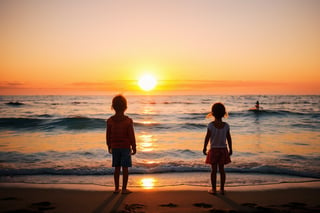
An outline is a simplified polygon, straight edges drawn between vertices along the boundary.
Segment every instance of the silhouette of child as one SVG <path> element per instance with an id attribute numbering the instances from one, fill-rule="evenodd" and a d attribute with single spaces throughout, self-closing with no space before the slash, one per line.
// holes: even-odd
<path id="1" fill-rule="evenodd" d="M 121 191 L 124 195 L 132 192 L 127 189 L 128 177 L 129 176 L 128 167 L 132 167 L 132 162 L 131 155 L 134 155 L 136 152 L 136 146 L 134 130 L 133 125 L 133 120 L 124 114 L 124 113 L 127 108 L 127 100 L 122 95 L 118 95 L 113 98 L 112 103 L 112 107 L 115 111 L 114 115 L 107 119 L 106 138 L 106 145 L 107 143 L 109 153 L 112 154 L 112 166 L 115 167 L 114 172 L 114 180 L 115 188 L 114 193 L 118 193 Z M 121 168 L 122 166 L 123 178 L 122 190 L 120 190 L 119 184 L 120 172 Z"/>
<path id="2" fill-rule="evenodd" d="M 205 137 L 203 151 L 204 155 L 207 155 L 205 163 L 211 164 L 212 171 L 211 172 L 211 180 L 212 188 L 208 192 L 211 194 L 216 194 L 216 179 L 217 167 L 219 167 L 220 179 L 220 193 L 224 195 L 224 188 L 226 177 L 225 171 L 223 166 L 231 162 L 230 156 L 232 155 L 232 141 L 230 132 L 230 128 L 228 123 L 222 121 L 222 117 L 227 115 L 225 107 L 222 103 L 215 103 L 212 107 L 212 113 L 211 111 L 212 116 L 216 119 L 208 124 L 207 132 Z M 207 154 L 207 146 L 210 139 L 210 149 Z M 226 140 L 228 142 L 229 152 L 228 150 Z"/>

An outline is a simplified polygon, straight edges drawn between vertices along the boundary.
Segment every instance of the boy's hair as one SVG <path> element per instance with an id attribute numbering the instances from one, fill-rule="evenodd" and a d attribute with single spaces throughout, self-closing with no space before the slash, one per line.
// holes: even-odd
<path id="1" fill-rule="evenodd" d="M 127 108 L 127 101 L 125 97 L 121 95 L 118 95 L 114 97 L 112 101 L 112 107 L 116 112 L 121 111 L 125 111 Z"/>
<path id="2" fill-rule="evenodd" d="M 221 103 L 215 103 L 212 107 L 212 115 L 216 118 L 221 118 L 225 116 L 227 116 L 226 110 L 224 105 Z"/>

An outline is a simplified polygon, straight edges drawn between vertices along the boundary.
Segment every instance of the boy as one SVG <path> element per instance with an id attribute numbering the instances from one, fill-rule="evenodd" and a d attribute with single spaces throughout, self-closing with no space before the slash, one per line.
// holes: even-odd
<path id="1" fill-rule="evenodd" d="M 112 154 L 112 166 L 115 167 L 114 174 L 114 179 L 115 189 L 114 193 L 118 193 L 121 191 L 124 195 L 132 192 L 127 189 L 128 177 L 128 167 L 132 166 L 131 154 L 133 156 L 136 152 L 136 145 L 132 119 L 123 114 L 127 108 L 127 101 L 122 95 L 118 95 L 113 98 L 112 103 L 112 107 L 115 111 L 114 115 L 107 119 L 106 140 L 107 145 L 109 153 Z M 121 167 L 122 167 L 123 179 L 122 190 L 120 190 L 119 185 L 119 180 Z"/>

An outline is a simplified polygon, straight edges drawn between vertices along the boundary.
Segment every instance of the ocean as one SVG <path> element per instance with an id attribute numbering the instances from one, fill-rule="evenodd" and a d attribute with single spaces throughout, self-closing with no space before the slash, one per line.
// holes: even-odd
<path id="1" fill-rule="evenodd" d="M 204 163 L 205 159 L 202 151 L 207 125 L 213 118 L 206 118 L 214 102 L 224 102 L 229 116 L 223 120 L 230 124 L 233 147 L 232 163 L 226 165 L 227 180 L 226 186 L 241 186 L 274 183 L 320 181 L 320 96 L 295 95 L 238 95 L 218 96 L 214 95 L 182 96 L 147 96 L 127 96 L 128 106 L 126 114 L 133 119 L 137 145 L 137 154 L 133 156 L 133 166 L 130 170 L 129 187 L 157 187 L 178 185 L 210 187 L 210 166 Z M 111 165 L 111 156 L 107 151 L 105 140 L 106 119 L 112 115 L 111 104 L 112 96 L 0 96 L 0 183 L 78 184 L 89 184 L 113 187 L 113 169 Z M 249 110 L 258 100 L 263 110 L 258 112 Z"/>

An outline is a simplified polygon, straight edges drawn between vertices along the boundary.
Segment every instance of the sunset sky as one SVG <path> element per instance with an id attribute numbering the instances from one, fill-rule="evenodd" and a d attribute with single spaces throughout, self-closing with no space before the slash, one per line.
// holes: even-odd
<path id="1" fill-rule="evenodd" d="M 137 84 L 140 77 L 147 72 L 157 78 L 158 84 L 152 93 L 157 94 L 302 94 L 320 94 L 320 0 L 269 0 L 263 1 L 251 0 L 235 1 L 225 0 L 160 0 L 156 1 L 140 0 L 99 1 L 67 0 L 54 0 L 50 1 L 34 0 L 23 1 L 13 0 L 2 0 L 0 4 L 0 95 L 13 94 L 107 94 L 124 93 L 131 94 L 142 93 Z"/>

